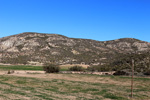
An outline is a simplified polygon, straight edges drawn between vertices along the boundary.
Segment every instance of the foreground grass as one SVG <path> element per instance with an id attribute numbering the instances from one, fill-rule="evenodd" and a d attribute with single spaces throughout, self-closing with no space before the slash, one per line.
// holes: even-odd
<path id="1" fill-rule="evenodd" d="M 26 99 L 35 100 L 106 100 L 130 100 L 129 96 L 130 94 L 130 78 L 128 77 L 108 76 L 88 75 L 70 74 L 48 74 L 47 76 L 43 75 L 44 76 L 37 74 L 39 75 L 33 75 L 25 77 L 16 76 L 0 75 L 0 100 L 10 100 L 14 99 L 21 100 L 28 100 Z M 135 78 L 134 91 L 134 100 L 150 100 L 150 79 L 148 78 Z"/>

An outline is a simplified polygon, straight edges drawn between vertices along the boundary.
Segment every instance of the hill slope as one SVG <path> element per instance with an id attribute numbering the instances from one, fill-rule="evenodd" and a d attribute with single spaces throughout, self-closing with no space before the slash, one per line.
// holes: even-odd
<path id="1" fill-rule="evenodd" d="M 131 38 L 125 38 L 116 40 L 108 41 L 98 41 L 86 39 L 82 39 L 68 38 L 68 37 L 56 34 L 47 34 L 28 32 L 24 32 L 26 33 L 23 33 L 11 36 L 0 38 L 0 62 L 3 63 L 20 64 L 24 64 L 31 63 L 32 61 L 41 63 L 50 62 L 54 62 L 60 64 L 68 64 L 75 63 L 80 64 L 78 63 L 93 64 L 103 64 L 107 63 L 117 55 L 120 54 L 124 54 L 133 52 L 140 53 L 148 51 L 150 48 L 150 43 Z"/>

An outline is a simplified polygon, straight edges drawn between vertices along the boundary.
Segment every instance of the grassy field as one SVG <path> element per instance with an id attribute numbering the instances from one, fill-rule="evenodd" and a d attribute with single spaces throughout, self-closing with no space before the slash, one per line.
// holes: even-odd
<path id="1" fill-rule="evenodd" d="M 30 70 L 39 71 L 43 71 L 43 67 L 41 66 L 37 66 L 23 65 L 0 65 L 0 70 Z M 74 65 L 61 65 L 60 67 L 60 71 L 68 71 L 69 68 L 73 66 Z M 84 67 L 83 66 L 83 68 L 84 68 Z"/>
<path id="2" fill-rule="evenodd" d="M 0 65 L 0 70 L 39 70 L 40 72 L 42 69 L 43 71 L 42 66 L 30 66 L 26 65 L 28 66 L 24 65 Z"/>
<path id="3" fill-rule="evenodd" d="M 130 79 L 129 77 L 109 76 L 87 75 L 73 74 L 28 74 L 26 75 L 0 75 L 0 100 L 130 100 L 129 96 L 130 94 Z M 134 81 L 134 99 L 132 100 L 150 100 L 150 78 L 135 78 Z"/>
<path id="4" fill-rule="evenodd" d="M 43 71 L 43 67 L 41 66 L 36 66 L 22 65 L 0 65 L 0 70 L 30 70 Z M 63 71 L 69 70 L 67 69 L 71 66 L 60 66 L 60 70 Z"/>

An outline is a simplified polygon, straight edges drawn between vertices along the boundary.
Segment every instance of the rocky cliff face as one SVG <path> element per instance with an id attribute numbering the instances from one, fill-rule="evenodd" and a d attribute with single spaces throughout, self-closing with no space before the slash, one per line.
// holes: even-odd
<path id="1" fill-rule="evenodd" d="M 98 41 L 86 39 L 81 39 L 69 38 L 61 35 L 55 34 L 44 34 L 40 33 L 26 32 L 27 33 L 23 33 L 7 37 L 1 38 L 0 39 L 0 62 L 2 63 L 6 63 L 19 64 L 17 63 L 23 64 L 21 63 L 26 64 L 32 62 L 37 62 L 41 63 L 50 62 L 54 62 L 59 64 L 76 63 L 97 64 L 103 64 L 108 62 L 106 61 L 113 59 L 114 56 L 118 54 L 134 52 L 136 51 L 136 53 L 145 52 L 149 50 L 150 48 L 150 43 L 131 38 L 127 38 L 109 41 Z"/>

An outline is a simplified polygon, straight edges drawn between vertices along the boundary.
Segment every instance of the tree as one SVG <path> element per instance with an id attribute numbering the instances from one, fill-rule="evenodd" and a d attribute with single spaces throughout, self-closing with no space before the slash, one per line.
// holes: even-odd
<path id="1" fill-rule="evenodd" d="M 58 73 L 60 70 L 59 66 L 55 64 L 44 64 L 43 69 L 46 73 Z"/>

